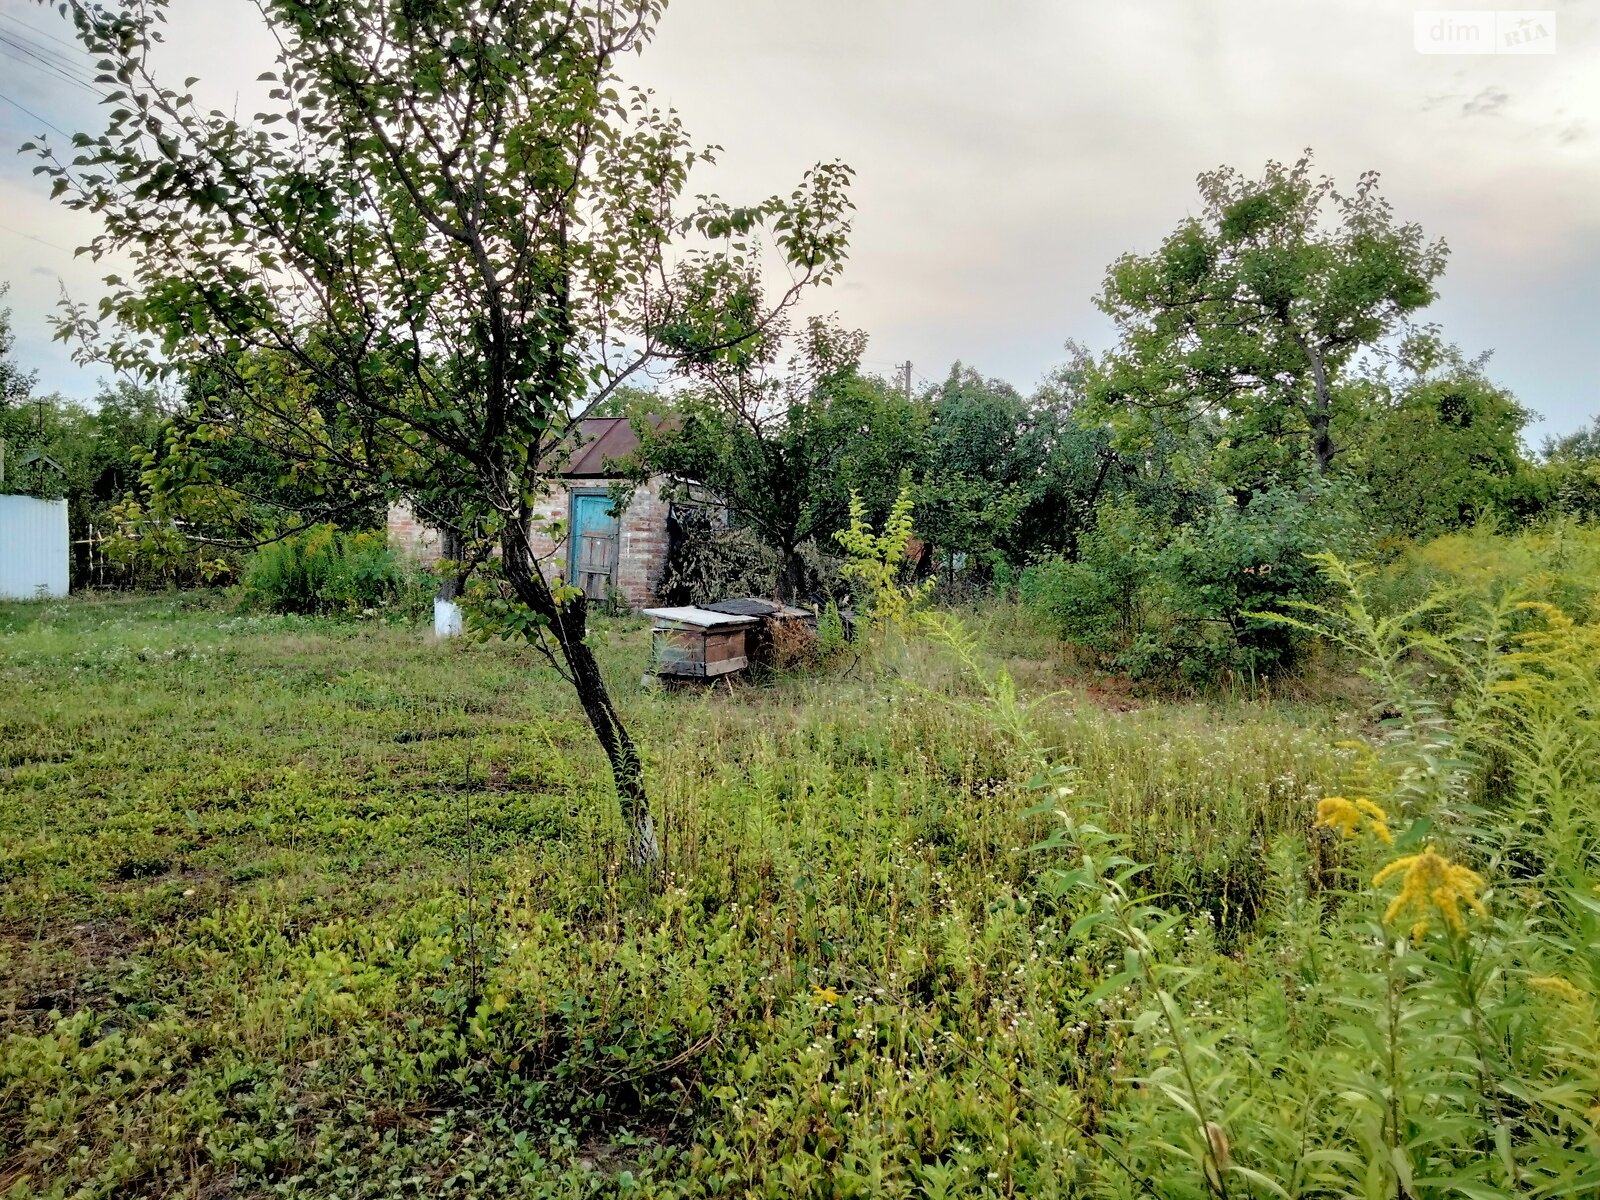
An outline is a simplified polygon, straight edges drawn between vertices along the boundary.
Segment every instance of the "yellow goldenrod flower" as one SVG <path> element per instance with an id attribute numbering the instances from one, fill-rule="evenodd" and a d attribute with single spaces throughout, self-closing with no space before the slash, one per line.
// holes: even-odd
<path id="1" fill-rule="evenodd" d="M 1383 809 L 1366 797 L 1350 799 L 1340 796 L 1332 796 L 1319 801 L 1315 824 L 1338 830 L 1344 838 L 1353 837 L 1364 824 L 1384 845 L 1393 845 L 1393 839 L 1387 823 L 1387 815 Z"/>
<path id="2" fill-rule="evenodd" d="M 1368 825 L 1372 833 L 1386 845 L 1393 845 L 1393 838 L 1387 823 L 1387 815 L 1383 809 L 1367 798 L 1358 798 L 1355 803 L 1369 819 Z"/>
<path id="3" fill-rule="evenodd" d="M 1539 989 L 1556 995 L 1574 1005 L 1582 1005 L 1585 998 L 1583 993 L 1569 981 L 1558 976 L 1538 976 L 1529 978 L 1530 984 Z"/>
<path id="4" fill-rule="evenodd" d="M 1402 875 L 1402 889 L 1385 911 L 1383 919 L 1388 924 L 1409 907 L 1418 914 L 1411 931 L 1414 938 L 1421 938 L 1428 930 L 1432 912 L 1436 909 L 1455 933 L 1465 933 L 1465 922 L 1460 908 L 1463 903 L 1480 916 L 1488 914 L 1476 892 L 1484 885 L 1481 876 L 1441 855 L 1430 844 L 1422 853 L 1398 859 L 1381 869 L 1373 879 L 1373 886 L 1380 886 L 1396 875 Z"/>
<path id="5" fill-rule="evenodd" d="M 825 987 L 818 985 L 813 985 L 812 1000 L 819 1005 L 832 1005 L 838 1003 L 842 996 L 831 986 Z"/>

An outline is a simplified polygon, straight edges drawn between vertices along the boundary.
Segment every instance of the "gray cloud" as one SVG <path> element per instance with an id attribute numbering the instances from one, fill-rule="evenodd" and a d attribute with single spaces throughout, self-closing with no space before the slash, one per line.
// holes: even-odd
<path id="1" fill-rule="evenodd" d="M 692 133 L 726 151 L 691 187 L 742 200 L 788 189 L 811 162 L 839 156 L 856 167 L 857 222 L 846 282 L 810 301 L 873 334 L 870 361 L 914 360 L 921 375 L 937 378 L 956 357 L 1027 387 L 1058 362 L 1067 336 L 1104 348 L 1112 330 L 1091 304 L 1106 265 L 1123 251 L 1150 249 L 1196 205 L 1195 174 L 1227 162 L 1250 171 L 1314 145 L 1320 166 L 1344 183 L 1375 167 L 1399 214 L 1448 239 L 1454 251 L 1436 316 L 1469 351 L 1497 348 L 1494 372 L 1560 429 L 1593 412 L 1600 389 L 1588 349 L 1600 252 L 1600 164 L 1580 117 L 1600 110 L 1600 39 L 1592 0 L 1561 8 L 1556 55 L 1457 57 L 1414 53 L 1410 9 L 1385 0 L 1133 0 L 1110 4 L 1045 0 L 672 0 L 654 45 L 624 69 L 681 111 Z M 237 80 L 253 80 L 271 56 L 241 0 L 175 0 L 170 54 L 178 77 L 195 61 L 201 102 L 231 109 Z M 97 271 L 83 261 L 0 232 L 0 278 L 11 278 L 20 334 L 53 386 L 83 388 L 42 322 L 56 291 L 29 273 L 37 265 L 64 276 L 75 295 L 92 298 Z M 67 247 L 87 240 L 85 223 L 49 205 L 26 160 L 0 154 L 0 222 Z M 43 83 L 18 99 L 66 127 L 93 111 Z M 0 103 L 0 136 L 31 133 Z"/>
<path id="2" fill-rule="evenodd" d="M 1462 113 L 1469 116 L 1494 114 L 1503 108 L 1510 99 L 1509 93 L 1493 85 L 1488 85 L 1462 105 Z"/>

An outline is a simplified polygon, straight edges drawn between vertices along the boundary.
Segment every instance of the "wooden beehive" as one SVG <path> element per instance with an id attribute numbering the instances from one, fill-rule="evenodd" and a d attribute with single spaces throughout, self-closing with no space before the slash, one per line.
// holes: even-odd
<path id="1" fill-rule="evenodd" d="M 748 664 L 746 633 L 759 622 L 756 618 L 715 612 L 689 606 L 679 608 L 645 609 L 642 613 L 652 619 L 652 642 L 654 669 L 659 676 L 713 678 L 744 669 Z"/>
<path id="2" fill-rule="evenodd" d="M 774 667 L 778 665 L 777 645 L 781 642 L 792 648 L 801 642 L 814 641 L 817 627 L 816 615 L 808 610 L 754 597 L 743 597 L 707 602 L 700 606 L 709 611 L 731 615 L 756 618 L 759 623 L 746 632 L 746 653 L 750 662 L 758 666 Z"/>

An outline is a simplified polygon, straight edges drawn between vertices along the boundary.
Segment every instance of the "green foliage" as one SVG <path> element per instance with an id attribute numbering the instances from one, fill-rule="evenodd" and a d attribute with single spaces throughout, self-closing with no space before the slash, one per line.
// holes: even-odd
<path id="1" fill-rule="evenodd" d="M 11 313 L 9 308 L 0 308 L 0 414 L 7 414 L 27 399 L 36 381 L 36 373 L 24 370 L 12 357 L 11 352 L 15 343 L 15 336 L 11 328 Z M 0 281 L 0 298 L 4 297 L 10 287 L 9 281 Z"/>
<path id="2" fill-rule="evenodd" d="M 1278 489 L 1254 494 L 1244 506 L 1220 492 L 1209 511 L 1177 527 L 1165 527 L 1130 503 L 1102 507 L 1095 530 L 1083 538 L 1076 560 L 1050 559 L 1026 568 L 1018 591 L 1023 602 L 1046 617 L 1066 641 L 1091 653 L 1101 666 L 1157 683 L 1211 686 L 1230 679 L 1253 680 L 1294 667 L 1305 646 L 1303 639 L 1253 614 L 1320 598 L 1327 584 L 1310 556 L 1329 550 L 1350 552 L 1365 542 L 1351 489 L 1334 482 L 1317 482 L 1298 490 Z"/>
<path id="3" fill-rule="evenodd" d="M 844 619 L 836 602 L 830 601 L 817 612 L 817 647 L 820 658 L 828 659 L 842 653 L 845 648 L 849 635 Z"/>
<path id="4" fill-rule="evenodd" d="M 170 436 L 173 409 L 159 390 L 125 381 L 101 386 L 91 403 L 79 403 L 51 395 L 0 408 L 0 439 L 6 443 L 5 490 L 67 499 L 72 552 L 73 586 L 153 587 L 210 583 L 227 577 L 233 566 L 231 554 L 191 542 L 173 520 L 152 509 L 143 480 L 155 450 Z M 190 523 L 189 532 L 211 531 L 206 526 Z"/>
<path id="5" fill-rule="evenodd" d="M 1554 604 L 1575 619 L 1589 624 L 1600 617 L 1600 528 L 1559 516 L 1507 534 L 1489 522 L 1409 548 L 1395 558 L 1371 584 L 1389 608 L 1406 608 L 1439 590 L 1459 589 L 1500 597 L 1513 587 L 1525 599 Z"/>
<path id="6" fill-rule="evenodd" d="M 248 607 L 273 613 L 311 615 L 357 615 L 390 608 L 412 621 L 422 616 L 433 590 L 433 581 L 410 567 L 388 547 L 384 532 L 343 532 L 331 525 L 317 526 L 262 546 L 247 561 L 241 579 L 241 596 Z"/>
<path id="7" fill-rule="evenodd" d="M 1244 506 L 1221 499 L 1207 520 L 1179 528 L 1157 558 L 1168 610 L 1160 641 L 1146 650 L 1169 662 L 1175 657 L 1182 676 L 1199 681 L 1212 680 L 1227 671 L 1252 677 L 1293 666 L 1304 644 L 1275 625 L 1251 614 L 1320 599 L 1327 585 L 1311 556 L 1322 552 L 1352 553 L 1364 543 L 1353 494 L 1336 482 L 1317 482 L 1297 490 L 1277 489 L 1254 494 Z"/>
<path id="8" fill-rule="evenodd" d="M 1297 483 L 1310 471 L 1329 473 L 1340 450 L 1332 435 L 1352 397 L 1345 374 L 1359 356 L 1400 331 L 1408 316 L 1430 303 L 1447 254 L 1442 242 L 1428 243 L 1418 225 L 1397 223 L 1373 172 L 1362 175 L 1353 193 L 1340 193 L 1329 178 L 1313 176 L 1310 152 L 1290 166 L 1270 161 L 1258 180 L 1227 167 L 1199 176 L 1201 208 L 1148 256 L 1125 255 L 1109 267 L 1098 305 L 1118 324 L 1122 343 L 1097 374 L 1092 390 L 1113 416 L 1125 447 L 1140 448 L 1176 422 L 1205 449 L 1211 469 L 1222 486 L 1243 492 Z"/>
<path id="9" fill-rule="evenodd" d="M 1489 515 L 1511 520 L 1541 503 L 1528 497 L 1529 471 L 1519 437 L 1531 415 L 1507 392 L 1486 379 L 1483 360 L 1467 361 L 1457 350 L 1433 348 L 1412 365 L 1411 377 L 1398 382 L 1379 375 L 1365 413 L 1353 413 L 1347 468 L 1367 488 L 1363 507 L 1372 526 L 1381 535 L 1426 539 L 1455 530 Z"/>
<path id="10" fill-rule="evenodd" d="M 131 496 L 107 509 L 103 518 L 108 524 L 99 550 L 114 570 L 114 578 L 123 586 L 138 589 L 208 585 L 228 582 L 236 576 L 239 556 L 196 540 L 175 522 L 147 509 L 139 500 Z"/>
<path id="11" fill-rule="evenodd" d="M 1055 557 L 1030 565 L 1021 573 L 1018 594 L 1023 603 L 1043 615 L 1062 638 L 1111 662 L 1143 637 L 1152 615 L 1149 609 L 1155 598 L 1156 569 L 1154 536 L 1136 509 L 1127 504 L 1105 505 L 1099 511 L 1095 527 L 1081 539 L 1076 560 Z"/>
<path id="12" fill-rule="evenodd" d="M 927 436 L 927 463 L 916 489 L 919 534 L 946 559 L 958 555 L 981 562 L 1006 543 L 1019 521 L 1026 501 L 1023 481 L 1029 472 L 1018 449 L 1032 422 L 1027 403 L 1015 389 L 1002 381 L 987 379 L 957 361 L 933 401 Z"/>
<path id="13" fill-rule="evenodd" d="M 1096 506 L 1126 493 L 1139 472 L 1132 462 L 1119 459 L 1102 424 L 1078 416 L 1091 365 L 1085 350 L 1068 342 L 1072 358 L 1028 400 L 1003 381 L 984 378 L 958 362 L 933 398 L 927 453 L 917 485 L 918 531 L 944 570 L 947 584 L 958 577 L 957 561 L 964 561 L 965 574 L 981 585 L 1033 557 L 1074 550 L 1079 537 L 1094 524 Z"/>
<path id="14" fill-rule="evenodd" d="M 867 521 L 866 509 L 858 494 L 851 492 L 848 526 L 834 534 L 847 559 L 840 573 L 857 584 L 867 617 L 874 628 L 903 636 L 913 629 L 919 608 L 926 599 L 931 580 L 915 586 L 904 582 L 913 535 L 912 517 L 914 502 L 910 485 L 903 485 L 879 534 Z"/>
<path id="15" fill-rule="evenodd" d="M 1600 415 L 1588 425 L 1565 436 L 1547 439 L 1543 448 L 1544 461 L 1537 470 L 1533 484 L 1539 499 L 1558 511 L 1587 520 L 1600 519 Z"/>
<path id="16" fill-rule="evenodd" d="M 1369 575 L 1327 555 L 1320 562 L 1343 596 L 1285 623 L 1332 639 L 1354 655 L 1384 705 L 1400 710 L 1387 736 L 1359 750 L 1341 786 L 1357 798 L 1325 797 L 1311 839 L 1273 846 L 1273 921 L 1231 962 L 1178 921 L 1127 835 L 1099 827 L 1092 804 L 1068 800 L 1060 771 L 1040 779 L 1061 826 L 1041 847 L 1067 859 L 1049 890 L 1088 902 L 1071 931 L 1087 955 L 1102 947 L 1109 970 L 1096 995 L 1119 997 L 1131 1089 L 1108 1117 L 1100 1172 L 1119 1193 L 1137 1183 L 1154 1195 L 1572 1195 L 1600 1188 L 1594 1088 L 1600 1049 L 1591 1024 L 1600 969 L 1595 947 L 1600 840 L 1592 759 L 1600 685 L 1600 629 L 1574 623 L 1558 610 L 1484 592 L 1436 592 L 1411 611 L 1386 614 L 1374 605 Z M 1508 633 L 1507 618 L 1520 608 L 1534 617 L 1521 633 Z"/>
<path id="17" fill-rule="evenodd" d="M 776 588 L 786 600 L 797 601 L 818 593 L 820 581 L 808 562 L 807 547 L 831 550 L 831 534 L 847 522 L 851 494 L 861 497 L 870 520 L 882 520 L 893 504 L 899 482 L 919 461 L 925 418 L 919 407 L 886 382 L 860 373 L 865 337 L 815 318 L 808 324 L 785 371 L 775 367 L 785 345 L 786 326 L 769 329 L 760 344 L 736 362 L 713 363 L 697 370 L 698 387 L 678 401 L 679 424 L 644 437 L 639 468 L 700 486 L 728 507 L 736 525 L 753 532 L 778 558 Z"/>

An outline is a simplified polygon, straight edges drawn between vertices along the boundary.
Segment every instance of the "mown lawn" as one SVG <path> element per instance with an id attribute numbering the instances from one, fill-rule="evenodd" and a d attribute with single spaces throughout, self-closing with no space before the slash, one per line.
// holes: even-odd
<path id="1" fill-rule="evenodd" d="M 619 830 L 604 765 L 564 686 L 526 648 L 435 642 L 414 628 L 240 615 L 214 596 L 0 606 L 0 1196 L 1068 1195 L 1088 1179 L 1123 1044 L 1103 1000 L 1087 1001 L 1107 966 L 1066 936 L 1072 916 L 1043 892 L 1031 764 L 973 705 L 974 689 L 926 646 L 895 676 L 852 667 L 735 691 L 644 693 L 647 630 L 633 619 L 603 627 L 603 663 L 644 749 L 669 875 L 648 889 L 619 869 Z M 1227 950 L 1272 900 L 1268 848 L 1283 835 L 1302 843 L 1352 721 L 1322 709 L 1260 703 L 1152 705 L 1075 682 L 1055 647 L 1004 608 L 978 620 L 989 656 L 1043 702 L 1034 719 L 1082 797 L 1133 838 L 1192 939 Z"/>

